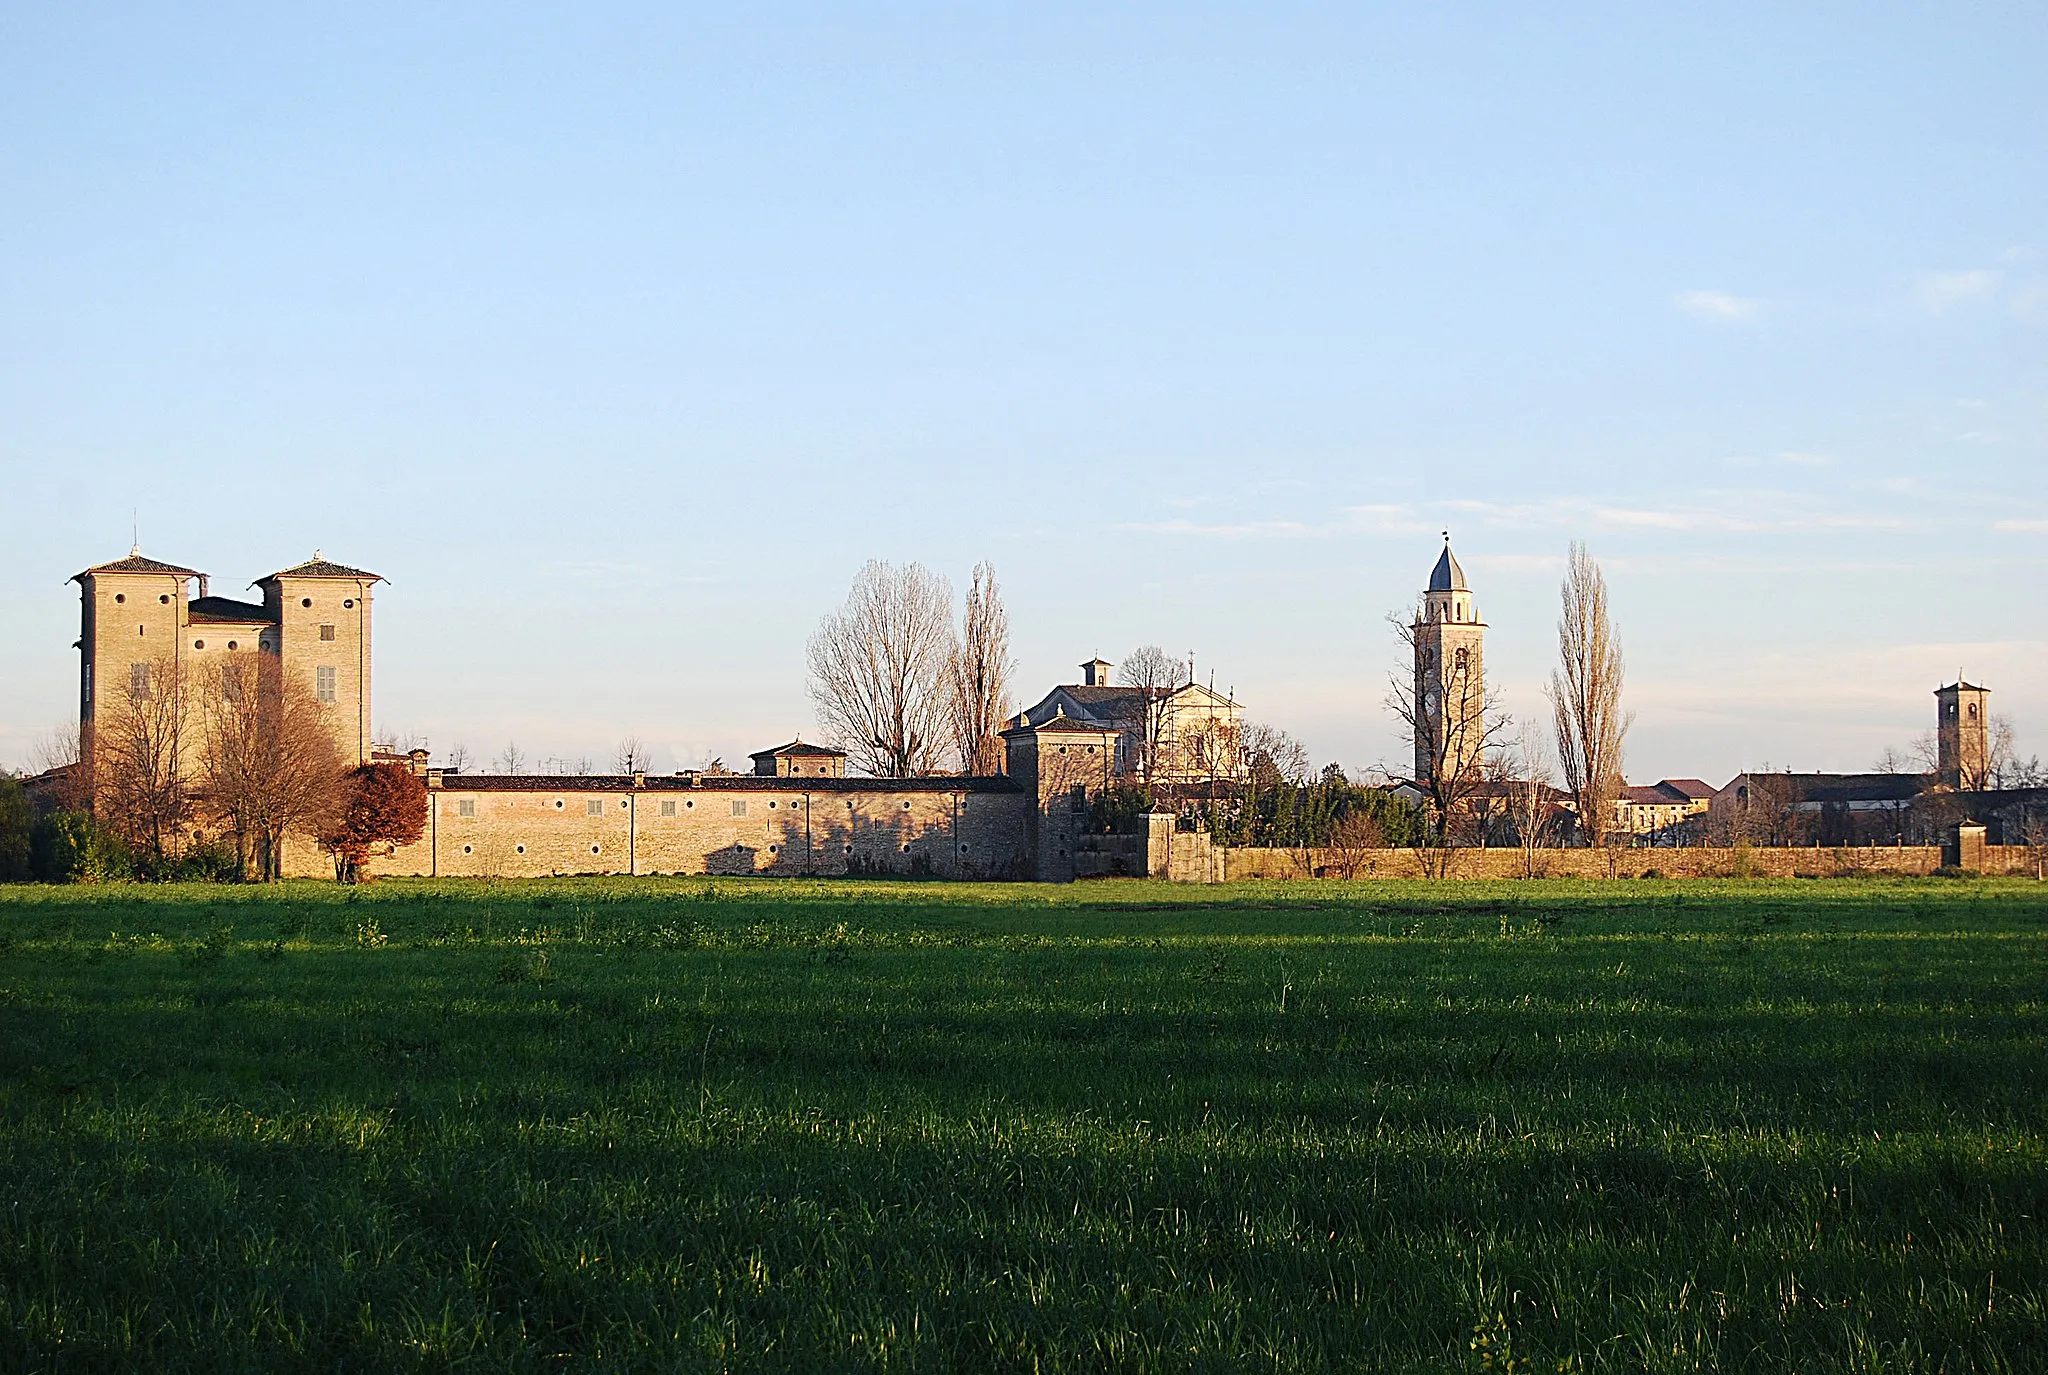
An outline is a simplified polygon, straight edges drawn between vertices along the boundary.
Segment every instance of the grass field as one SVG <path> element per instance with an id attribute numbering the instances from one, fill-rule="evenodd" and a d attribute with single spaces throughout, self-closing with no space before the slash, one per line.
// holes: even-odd
<path id="1" fill-rule="evenodd" d="M 548 882 L 0 890 L 0 1369 L 793 1369 L 2048 1370 L 2048 888 L 2016 880 L 1675 883 L 987 887 L 802 881 L 562 880 Z"/>

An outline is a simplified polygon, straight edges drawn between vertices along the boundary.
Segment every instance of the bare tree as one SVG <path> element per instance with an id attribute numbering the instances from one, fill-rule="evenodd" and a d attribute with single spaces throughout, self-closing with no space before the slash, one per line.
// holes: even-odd
<path id="1" fill-rule="evenodd" d="M 459 743 L 446 752 L 445 767 L 449 772 L 460 773 L 468 768 L 471 758 L 471 752 L 466 744 Z"/>
<path id="2" fill-rule="evenodd" d="M 615 748 L 614 761 L 614 773 L 629 775 L 645 771 L 648 763 L 647 753 L 638 735 L 629 734 L 620 740 Z"/>
<path id="3" fill-rule="evenodd" d="M 1004 760 L 999 733 L 1009 713 L 1009 683 L 1013 665 L 1009 651 L 1009 625 L 992 565 L 985 562 L 975 565 L 965 600 L 962 627 L 948 671 L 951 722 L 959 767 L 964 774 L 986 776 L 1001 773 Z"/>
<path id="4" fill-rule="evenodd" d="M 2015 786 L 2015 777 L 2024 770 L 2017 756 L 2016 732 L 2010 716 L 2001 714 L 1990 717 L 1986 757 L 1979 788 L 1994 790 Z"/>
<path id="5" fill-rule="evenodd" d="M 1118 675 L 1124 684 L 1140 690 L 1142 714 L 1135 765 L 1138 776 L 1149 785 L 1168 762 L 1161 758 L 1170 746 L 1166 738 L 1168 701 L 1172 693 L 1188 681 L 1185 664 L 1156 645 L 1142 645 L 1130 651 L 1118 667 Z"/>
<path id="6" fill-rule="evenodd" d="M 1614 804 L 1622 785 L 1623 744 L 1633 717 L 1622 709 L 1624 656 L 1609 619 L 1605 577 L 1582 543 L 1573 542 L 1561 591 L 1562 610 L 1558 628 L 1560 663 L 1549 684 L 1559 761 L 1588 843 L 1599 845 L 1614 822 Z"/>
<path id="7" fill-rule="evenodd" d="M 901 568 L 882 561 L 870 561 L 856 578 L 844 606 L 825 617 L 808 645 L 811 697 L 824 730 L 869 774 L 883 778 L 934 774 L 949 731 L 948 667 L 955 655 L 948 584 L 915 562 Z"/>
<path id="8" fill-rule="evenodd" d="M 496 772 L 509 775 L 521 773 L 525 765 L 525 755 L 515 742 L 508 741 L 494 762 Z"/>
<path id="9" fill-rule="evenodd" d="M 1536 877 L 1536 853 L 1554 834 L 1556 815 L 1551 796 L 1552 783 L 1551 764 L 1540 730 L 1525 724 L 1512 750 L 1507 753 L 1509 763 L 1507 793 L 1508 813 L 1522 857 L 1524 877 Z"/>
<path id="10" fill-rule="evenodd" d="M 92 788 L 96 813 L 130 844 L 159 859 L 175 854 L 182 825 L 190 816 L 191 802 L 183 770 L 186 712 L 184 675 L 176 658 L 166 655 L 149 662 L 131 664 L 129 679 L 112 697 L 111 710 L 103 711 L 95 726 L 92 741 Z"/>
<path id="11" fill-rule="evenodd" d="M 282 674 L 259 654 L 231 653 L 218 661 L 218 678 L 198 685 L 196 693 L 204 726 L 199 757 L 198 783 L 207 811 L 233 834 L 242 871 L 268 881 L 282 877 L 283 845 L 292 834 L 316 837 L 334 821 L 346 793 L 345 763 L 329 728 L 328 711 L 298 676 Z"/>
<path id="12" fill-rule="evenodd" d="M 1378 817 L 1363 809 L 1347 812 L 1333 826 L 1327 851 L 1329 865 L 1335 877 L 1350 880 L 1359 878 L 1370 869 L 1373 852 L 1385 847 L 1385 830 Z"/>
<path id="13" fill-rule="evenodd" d="M 1418 759 L 1427 766 L 1413 782 L 1421 793 L 1426 820 L 1417 857 L 1433 878 L 1447 872 L 1474 796 L 1487 782 L 1486 759 L 1504 737 L 1512 722 L 1462 653 L 1448 664 L 1435 663 L 1425 637 L 1425 610 L 1419 606 L 1411 617 L 1389 616 L 1390 623 L 1413 669 L 1392 671 L 1384 703 L 1416 742 Z"/>
<path id="14" fill-rule="evenodd" d="M 2025 813 L 2020 830 L 2020 837 L 2035 867 L 2037 882 L 2048 878 L 2048 807 L 2029 807 Z"/>
<path id="15" fill-rule="evenodd" d="M 77 720 L 69 720 L 40 734 L 32 745 L 29 760 L 29 773 L 39 777 L 38 794 L 46 805 L 65 811 L 82 811 L 90 806 L 90 797 L 86 772 L 81 763 L 81 727 Z"/>

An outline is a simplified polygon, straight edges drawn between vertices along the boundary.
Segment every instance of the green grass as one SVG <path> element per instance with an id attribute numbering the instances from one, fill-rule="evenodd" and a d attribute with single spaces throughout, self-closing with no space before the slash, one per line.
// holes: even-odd
<path id="1" fill-rule="evenodd" d="M 2043 1370 L 2048 1363 L 2048 889 L 2017 881 L 987 887 L 843 882 L 603 880 L 487 884 L 393 880 L 352 892 L 330 886 L 0 889 L 0 1369 L 944 1369 Z"/>

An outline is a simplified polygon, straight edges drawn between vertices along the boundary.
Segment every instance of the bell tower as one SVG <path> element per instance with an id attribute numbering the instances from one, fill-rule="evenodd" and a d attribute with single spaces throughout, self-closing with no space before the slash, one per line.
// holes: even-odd
<path id="1" fill-rule="evenodd" d="M 1415 715 L 1414 764 L 1417 781 L 1433 778 L 1441 771 L 1462 775 L 1478 758 L 1485 736 L 1484 623 L 1479 620 L 1466 578 L 1452 551 L 1447 531 L 1443 550 L 1431 574 L 1413 626 Z"/>
<path id="2" fill-rule="evenodd" d="M 1990 763 L 1988 688 L 1969 684 L 1959 676 L 1956 683 L 1937 689 L 1937 772 L 1941 783 L 1966 792 L 1987 788 Z"/>

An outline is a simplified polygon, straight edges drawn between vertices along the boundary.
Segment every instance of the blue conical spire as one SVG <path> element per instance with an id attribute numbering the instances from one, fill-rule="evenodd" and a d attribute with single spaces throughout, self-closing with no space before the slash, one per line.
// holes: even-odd
<path id="1" fill-rule="evenodd" d="M 1445 543 L 1442 553 L 1433 570 L 1428 586 L 1429 592 L 1469 591 L 1468 585 L 1462 570 L 1451 550 L 1448 532 L 1444 532 Z"/>

